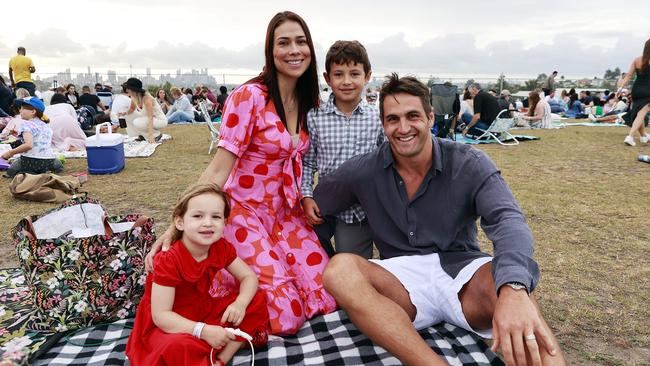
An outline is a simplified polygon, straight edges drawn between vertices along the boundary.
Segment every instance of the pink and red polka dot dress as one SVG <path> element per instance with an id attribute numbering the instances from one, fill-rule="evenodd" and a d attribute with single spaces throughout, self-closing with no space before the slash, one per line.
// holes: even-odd
<path id="1" fill-rule="evenodd" d="M 234 245 L 238 254 L 258 275 L 260 288 L 267 295 L 271 334 L 294 334 L 306 320 L 316 315 L 332 312 L 336 309 L 335 299 L 323 289 L 322 275 L 329 259 L 319 243 L 316 235 L 305 219 L 298 188 L 302 172 L 302 157 L 309 147 L 309 136 L 302 130 L 297 145 L 293 146 L 291 136 L 282 123 L 272 102 L 266 103 L 266 87 L 259 84 L 245 84 L 232 93 L 226 102 L 221 128 L 221 139 L 218 145 L 239 157 L 224 188 L 231 196 L 232 210 L 224 234 L 225 239 Z M 220 272 L 215 278 L 212 291 L 217 293 L 226 287 L 235 285 L 234 280 L 227 272 Z"/>

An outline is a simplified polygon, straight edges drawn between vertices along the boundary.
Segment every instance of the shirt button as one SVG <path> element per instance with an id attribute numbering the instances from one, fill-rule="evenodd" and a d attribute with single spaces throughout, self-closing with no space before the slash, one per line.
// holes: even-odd
<path id="1" fill-rule="evenodd" d="M 277 233 L 278 236 L 282 236 L 282 233 L 280 232 Z"/>
<path id="2" fill-rule="evenodd" d="M 409 232 L 409 235 L 412 236 L 414 235 L 414 232 Z"/>

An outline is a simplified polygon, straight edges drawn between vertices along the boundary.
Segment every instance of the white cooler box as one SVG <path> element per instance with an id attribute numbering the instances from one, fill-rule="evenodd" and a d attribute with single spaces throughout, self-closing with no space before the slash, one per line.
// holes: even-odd
<path id="1" fill-rule="evenodd" d="M 111 123 L 103 123 L 96 126 L 96 135 L 86 138 L 86 145 L 88 169 L 90 174 L 111 174 L 120 172 L 125 167 L 124 144 L 124 136 L 118 133 L 112 133 L 111 127 Z M 100 129 L 103 125 L 107 127 L 108 133 L 100 133 Z"/>

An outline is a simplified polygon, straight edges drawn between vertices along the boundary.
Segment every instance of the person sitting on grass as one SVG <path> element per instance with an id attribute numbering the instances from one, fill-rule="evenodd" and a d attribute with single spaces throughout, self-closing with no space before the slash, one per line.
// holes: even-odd
<path id="1" fill-rule="evenodd" d="M 23 143 L 17 147 L 5 152 L 1 157 L 6 160 L 17 154 L 22 155 L 14 161 L 6 172 L 5 177 L 12 178 L 17 174 L 22 172 L 34 174 L 41 174 L 49 171 L 60 172 L 63 168 L 62 163 L 56 158 L 52 149 L 52 130 L 48 124 L 49 120 L 44 114 L 45 106 L 41 100 L 35 97 L 28 97 L 17 101 L 20 106 L 20 116 L 23 121 L 20 127 L 19 135 L 22 139 Z"/>
<path id="2" fill-rule="evenodd" d="M 166 93 L 167 92 L 163 89 L 159 89 L 156 94 L 156 99 L 157 101 L 160 105 L 162 109 L 163 113 L 167 114 L 169 110 L 172 106 L 173 102 Z"/>
<path id="3" fill-rule="evenodd" d="M 156 271 L 147 277 L 145 294 L 138 308 L 134 327 L 127 344 L 126 353 L 132 365 L 211 365 L 215 361 L 220 365 L 227 364 L 242 345 L 243 338 L 237 338 L 224 327 L 239 328 L 252 337 L 254 345 L 260 346 L 266 344 L 268 337 L 268 314 L 264 295 L 258 289 L 258 281 L 255 272 L 237 255 L 233 246 L 223 238 L 223 233 L 230 211 L 229 198 L 215 183 L 190 187 L 179 200 L 173 210 L 174 242 L 168 251 L 159 252 L 154 259 Z M 221 287 L 212 292 L 211 287 L 216 276 L 224 269 L 234 276 L 240 285 L 238 291 Z"/>
<path id="4" fill-rule="evenodd" d="M 160 106 L 149 92 L 145 91 L 142 87 L 142 82 L 136 78 L 130 78 L 122 85 L 123 89 L 131 99 L 131 103 L 129 109 L 125 112 L 119 113 L 117 117 L 125 117 L 127 128 L 127 133 L 129 137 L 133 137 L 137 136 L 136 141 L 145 141 L 153 143 L 160 141 L 162 134 L 161 130 L 166 127 L 168 123 L 167 119 Z"/>
<path id="5" fill-rule="evenodd" d="M 380 113 L 387 142 L 373 152 L 356 156 L 342 164 L 336 171 L 320 179 L 313 193 L 322 215 L 333 215 L 346 209 L 353 204 L 360 204 L 366 213 L 381 260 L 368 260 L 352 253 L 340 253 L 332 258 L 323 275 L 324 284 L 358 329 L 406 365 L 441 365 L 446 364 L 421 337 L 417 330 L 445 321 L 485 337 L 494 337 L 493 350 L 501 349 L 507 365 L 565 365 L 564 359 L 558 343 L 542 316 L 534 294 L 541 273 L 533 257 L 533 237 L 519 206 L 496 166 L 485 153 L 470 146 L 431 136 L 430 131 L 434 121 L 429 88 L 414 77 L 400 78 L 394 73 L 383 85 L 380 94 Z M 494 246 L 494 257 L 481 251 L 477 238 L 477 220 L 479 216 L 483 230 Z"/>
<path id="6" fill-rule="evenodd" d="M 73 151 L 85 149 L 86 136 L 77 120 L 77 115 L 73 107 L 67 103 L 66 96 L 59 94 L 54 94 L 51 100 L 51 104 L 45 108 L 45 113 L 50 120 L 50 127 L 52 130 L 52 143 L 53 147 L 60 151 Z"/>
<path id="7" fill-rule="evenodd" d="M 584 112 L 584 108 L 582 104 L 578 98 L 578 95 L 574 92 L 569 94 L 569 99 L 567 109 L 565 113 L 565 117 L 575 119 L 581 119 L 589 117 Z"/>
<path id="8" fill-rule="evenodd" d="M 592 122 L 605 123 L 623 123 L 623 117 L 628 109 L 628 105 L 617 97 L 616 93 L 611 93 L 608 97 L 606 102 L 603 108 L 604 115 L 600 117 L 596 117 L 594 114 L 589 114 L 589 118 Z"/>
<path id="9" fill-rule="evenodd" d="M 465 137 L 468 133 L 475 136 L 481 136 L 491 125 L 500 111 L 498 102 L 496 97 L 482 90 L 480 84 L 474 82 L 468 89 L 473 99 L 473 108 L 474 114 L 471 120 L 462 131 L 462 133 Z"/>
<path id="10" fill-rule="evenodd" d="M 541 98 L 538 92 L 534 91 L 529 93 L 529 100 L 530 106 L 527 115 L 522 116 L 523 119 L 529 122 L 530 126 L 533 128 L 537 128 L 548 129 L 553 128 L 550 106 L 545 100 Z"/>
<path id="11" fill-rule="evenodd" d="M 23 120 L 20 116 L 19 109 L 20 111 L 20 104 L 19 100 L 30 97 L 29 91 L 23 88 L 19 88 L 14 91 L 17 97 L 10 107 L 9 113 L 12 117 L 4 127 L 0 135 L 0 140 L 4 140 L 8 138 L 12 135 L 16 137 L 19 135 L 20 128 L 22 124 Z"/>
<path id="12" fill-rule="evenodd" d="M 189 122 L 193 121 L 194 117 L 194 110 L 191 104 L 188 100 L 179 89 L 174 87 L 170 89 L 171 94 L 174 99 L 174 103 L 168 111 L 166 115 L 169 123 L 185 122 Z"/>

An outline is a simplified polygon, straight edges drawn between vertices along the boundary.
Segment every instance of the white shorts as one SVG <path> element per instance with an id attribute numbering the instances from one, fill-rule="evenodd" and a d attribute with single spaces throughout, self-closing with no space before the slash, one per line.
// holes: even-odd
<path id="1" fill-rule="evenodd" d="M 442 268 L 437 252 L 426 255 L 403 256 L 382 260 L 370 260 L 395 275 L 408 292 L 412 303 L 416 307 L 417 313 L 413 324 L 416 329 L 420 330 L 443 321 L 447 322 L 473 332 L 484 338 L 492 338 L 492 330 L 474 330 L 468 323 L 463 313 L 458 294 L 462 288 L 473 276 L 476 271 L 483 265 L 491 261 L 493 257 L 483 257 L 475 259 L 461 270 L 455 278 L 450 277 Z"/>

